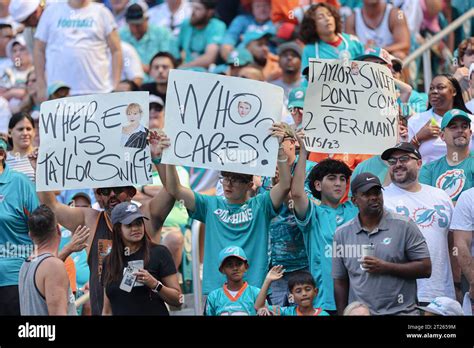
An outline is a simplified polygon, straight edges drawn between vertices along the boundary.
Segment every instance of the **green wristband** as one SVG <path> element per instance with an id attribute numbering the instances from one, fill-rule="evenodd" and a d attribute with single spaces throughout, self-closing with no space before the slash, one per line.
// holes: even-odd
<path id="1" fill-rule="evenodd" d="M 157 165 L 161 164 L 161 157 L 157 158 L 152 159 L 152 164 L 153 162 L 156 166 Z"/>

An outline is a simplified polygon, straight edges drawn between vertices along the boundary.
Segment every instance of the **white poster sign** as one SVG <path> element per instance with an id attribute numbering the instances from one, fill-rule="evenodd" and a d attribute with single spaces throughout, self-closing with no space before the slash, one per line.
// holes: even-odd
<path id="1" fill-rule="evenodd" d="M 151 183 L 152 165 L 148 141 L 149 99 L 148 92 L 126 92 L 62 98 L 41 103 L 39 126 L 41 142 L 37 161 L 36 182 L 37 191 L 108 187 L 116 187 Z"/>
<path id="2" fill-rule="evenodd" d="M 280 121 L 283 101 L 283 88 L 258 81 L 212 74 L 177 70 L 171 70 L 169 77 L 165 116 L 165 132 L 171 140 L 171 147 L 164 152 L 162 163 L 181 165 L 265 176 L 274 176 L 277 162 L 278 144 L 277 139 L 271 136 L 269 130 L 272 124 Z"/>

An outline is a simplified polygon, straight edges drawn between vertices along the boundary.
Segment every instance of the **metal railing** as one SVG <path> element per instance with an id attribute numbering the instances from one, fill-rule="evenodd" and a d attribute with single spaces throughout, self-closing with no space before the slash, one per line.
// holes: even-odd
<path id="1" fill-rule="evenodd" d="M 430 50 L 432 46 L 454 31 L 459 27 L 469 20 L 474 16 L 474 8 L 471 9 L 455 20 L 451 23 L 445 28 L 432 37 L 428 39 L 418 48 L 403 61 L 403 63 L 405 66 L 413 61 L 422 55 L 423 55 L 423 72 L 425 90 L 426 94 L 429 90 L 429 86 L 431 82 L 432 77 L 431 62 L 431 52 Z"/>

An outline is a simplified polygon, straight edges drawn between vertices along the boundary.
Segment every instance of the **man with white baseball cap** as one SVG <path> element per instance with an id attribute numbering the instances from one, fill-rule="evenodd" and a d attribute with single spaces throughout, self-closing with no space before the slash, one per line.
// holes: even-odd
<path id="1" fill-rule="evenodd" d="M 46 6 L 46 0 L 14 0 L 10 1 L 9 8 L 9 12 L 14 21 L 22 24 L 27 28 L 23 31 L 23 35 L 25 38 L 26 44 L 30 53 L 33 53 L 34 39 L 34 35 L 35 29 L 39 22 L 41 16 Z"/>
<path id="2" fill-rule="evenodd" d="M 422 315 L 427 316 L 463 316 L 464 313 L 460 304 L 456 301 L 448 297 L 438 297 L 431 301 L 431 303 L 427 306 L 423 307 L 423 306 L 416 307 L 423 312 Z"/>

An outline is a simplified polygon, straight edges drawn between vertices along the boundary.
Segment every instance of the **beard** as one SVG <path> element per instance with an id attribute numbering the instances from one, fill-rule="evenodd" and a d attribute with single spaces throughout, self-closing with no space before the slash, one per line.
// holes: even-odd
<path id="1" fill-rule="evenodd" d="M 208 18 L 205 16 L 198 18 L 192 16 L 190 20 L 190 24 L 193 26 L 203 26 L 207 24 L 208 22 Z"/>
<path id="2" fill-rule="evenodd" d="M 267 57 L 259 58 L 254 57 L 254 60 L 256 64 L 263 67 L 266 66 L 267 61 Z"/>
<path id="3" fill-rule="evenodd" d="M 453 139 L 453 143 L 455 147 L 462 148 L 464 148 L 470 145 L 469 139 L 467 139 L 463 137 L 460 137 Z"/>
<path id="4" fill-rule="evenodd" d="M 392 182 L 397 183 L 395 184 L 403 185 L 410 184 L 417 180 L 417 173 L 414 171 L 405 170 L 404 176 L 403 174 L 401 177 L 399 173 L 397 177 L 393 171 L 390 175 Z"/>

